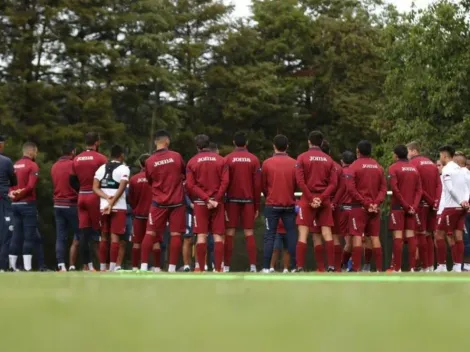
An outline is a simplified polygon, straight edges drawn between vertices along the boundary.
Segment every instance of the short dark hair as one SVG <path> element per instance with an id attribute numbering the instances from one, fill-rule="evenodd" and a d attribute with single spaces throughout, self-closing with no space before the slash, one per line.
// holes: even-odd
<path id="1" fill-rule="evenodd" d="M 313 146 L 315 146 L 319 147 L 322 145 L 324 138 L 322 132 L 318 131 L 313 131 L 309 133 L 308 139 Z"/>
<path id="2" fill-rule="evenodd" d="M 85 136 L 85 142 L 86 146 L 92 146 L 96 144 L 100 139 L 100 135 L 98 133 L 94 132 L 87 132 Z"/>
<path id="3" fill-rule="evenodd" d="M 153 138 L 154 136 L 154 141 L 156 141 L 162 138 L 167 138 L 171 139 L 169 132 L 164 129 L 160 129 L 155 132 Z"/>
<path id="4" fill-rule="evenodd" d="M 4 143 L 6 139 L 5 138 L 3 135 L 0 135 L 0 143 Z"/>
<path id="5" fill-rule="evenodd" d="M 247 145 L 247 138 L 246 133 L 239 131 L 234 134 L 233 141 L 236 147 L 243 147 Z"/>
<path id="6" fill-rule="evenodd" d="M 320 147 L 320 148 L 324 153 L 329 155 L 330 153 L 330 145 L 328 141 L 324 139 Z"/>
<path id="7" fill-rule="evenodd" d="M 216 143 L 212 142 L 210 142 L 208 148 L 210 150 L 214 152 L 216 152 L 218 149 L 218 145 Z"/>
<path id="8" fill-rule="evenodd" d="M 399 145 L 395 146 L 395 147 L 393 151 L 395 155 L 396 154 L 399 159 L 407 159 L 408 151 L 407 147 L 404 145 Z"/>
<path id="9" fill-rule="evenodd" d="M 356 157 L 354 153 L 348 150 L 346 151 L 344 151 L 341 156 L 341 160 L 347 165 L 349 165 L 353 163 L 356 159 Z"/>
<path id="10" fill-rule="evenodd" d="M 150 154 L 146 154 L 148 153 L 144 154 L 143 154 L 139 156 L 138 161 L 140 166 L 143 167 L 144 167 L 147 160 L 150 156 Z"/>
<path id="11" fill-rule="evenodd" d="M 454 157 L 455 153 L 455 148 L 453 146 L 449 145 L 446 145 L 439 148 L 439 150 L 440 153 L 448 153 L 450 157 Z"/>
<path id="12" fill-rule="evenodd" d="M 415 151 L 420 152 L 420 146 L 419 142 L 415 141 L 413 141 L 411 142 L 406 145 L 407 149 L 413 150 L 417 150 Z"/>
<path id="13" fill-rule="evenodd" d="M 275 136 L 273 140 L 273 143 L 276 149 L 281 152 L 285 152 L 287 150 L 288 146 L 288 139 L 285 135 L 279 134 Z"/>
<path id="14" fill-rule="evenodd" d="M 30 149 L 35 149 L 37 148 L 37 144 L 33 142 L 29 141 L 28 141 L 23 144 L 23 150 Z"/>
<path id="15" fill-rule="evenodd" d="M 65 155 L 71 155 L 76 148 L 74 143 L 72 142 L 66 142 L 62 147 L 62 154 Z"/>
<path id="16" fill-rule="evenodd" d="M 370 156 L 372 153 L 372 145 L 369 141 L 365 140 L 361 140 L 358 144 L 357 146 L 358 152 L 359 150 L 360 155 L 365 156 Z"/>
<path id="17" fill-rule="evenodd" d="M 111 149 L 111 157 L 113 158 L 117 158 L 121 157 L 124 153 L 124 148 L 122 146 L 115 144 L 117 145 L 113 145 Z"/>
<path id="18" fill-rule="evenodd" d="M 201 135 L 197 135 L 195 138 L 196 147 L 201 150 L 209 148 L 209 146 L 210 140 L 208 136 L 204 134 L 199 134 Z"/>

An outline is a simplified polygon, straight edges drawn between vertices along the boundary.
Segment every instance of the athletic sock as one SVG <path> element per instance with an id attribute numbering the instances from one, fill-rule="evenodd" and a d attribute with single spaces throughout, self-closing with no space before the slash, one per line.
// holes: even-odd
<path id="1" fill-rule="evenodd" d="M 360 270 L 362 262 L 362 246 L 356 246 L 352 248 L 352 270 L 356 272 Z"/>
<path id="2" fill-rule="evenodd" d="M 206 257 L 207 247 L 206 243 L 197 243 L 196 248 L 196 255 L 200 270 L 203 270 L 205 267 Z"/>
<path id="3" fill-rule="evenodd" d="M 106 271 L 107 267 L 106 263 L 100 263 L 100 271 Z"/>
<path id="4" fill-rule="evenodd" d="M 225 236 L 224 245 L 224 263 L 226 267 L 230 267 L 231 259 L 233 251 L 233 236 Z M 247 242 L 247 251 L 248 249 L 248 240 Z M 249 256 L 249 251 L 248 254 Z"/>
<path id="5" fill-rule="evenodd" d="M 141 254 L 141 263 L 146 263 L 147 265 L 149 261 L 148 259 L 150 251 L 151 251 L 156 239 L 156 236 L 151 236 L 153 235 L 146 234 L 142 243 Z"/>
<path id="6" fill-rule="evenodd" d="M 111 261 L 110 263 L 109 270 L 110 271 L 112 272 L 115 271 L 116 267 L 116 262 Z M 112 242 L 111 246 L 112 248 L 112 244 L 113 244 Z M 112 253 L 112 250 L 111 251 Z"/>
<path id="7" fill-rule="evenodd" d="M 376 266 L 376 271 L 378 272 L 382 272 L 383 270 L 383 252 L 381 247 L 379 248 L 373 248 L 374 257 Z"/>
<path id="8" fill-rule="evenodd" d="M 303 242 L 298 241 L 297 243 L 296 250 L 297 267 L 300 268 L 304 268 L 305 262 L 305 257 L 307 248 L 307 244 Z"/>
<path id="9" fill-rule="evenodd" d="M 436 251 L 437 263 L 440 265 L 446 265 L 446 243 L 444 239 L 437 239 L 436 242 Z"/>
<path id="10" fill-rule="evenodd" d="M 426 238 L 424 234 L 417 234 L 419 257 L 420 257 L 423 269 L 427 269 L 430 265 L 428 257 L 428 250 L 427 246 L 428 244 Z"/>
<path id="11" fill-rule="evenodd" d="M 113 242 L 111 243 L 110 258 L 110 262 L 112 263 L 116 263 L 119 253 L 119 246 L 120 248 L 119 242 Z M 110 264 L 110 269 L 111 271 L 115 269 L 111 269 L 111 265 Z"/>
<path id="12" fill-rule="evenodd" d="M 254 235 L 249 236 L 245 237 L 247 254 L 248 254 L 249 262 L 250 265 L 256 265 L 257 261 L 257 250 L 256 243 Z"/>
<path id="13" fill-rule="evenodd" d="M 410 271 L 415 269 L 416 264 L 416 256 L 417 242 L 417 238 L 414 236 L 408 238 L 408 258 Z"/>
<path id="14" fill-rule="evenodd" d="M 428 255 L 427 255 L 429 266 L 430 267 L 434 267 L 435 259 L 435 255 L 434 250 L 435 252 L 434 243 L 432 236 L 426 236 L 427 246 L 427 251 Z"/>
<path id="15" fill-rule="evenodd" d="M 31 271 L 32 269 L 32 255 L 23 255 L 23 263 L 25 271 Z"/>
<path id="16" fill-rule="evenodd" d="M 133 246 L 132 251 L 132 265 L 134 268 L 139 267 L 140 262 L 140 258 L 141 250 L 140 248 L 134 248 Z"/>
<path id="17" fill-rule="evenodd" d="M 394 265 L 394 269 L 395 271 L 399 271 L 401 270 L 402 260 L 403 240 L 402 238 L 395 238 L 393 241 L 393 251 Z"/>
<path id="18" fill-rule="evenodd" d="M 100 263 L 107 263 L 108 257 L 108 244 L 109 244 L 107 240 L 101 240 L 99 244 L 99 259 Z"/>
<path id="19" fill-rule="evenodd" d="M 218 241 L 214 243 L 214 253 L 215 269 L 218 273 L 219 272 L 222 270 L 222 265 L 224 250 L 224 243 L 220 241 Z"/>
<path id="20" fill-rule="evenodd" d="M 15 271 L 17 270 L 17 260 L 18 256 L 14 255 L 9 255 L 9 264 L 11 268 Z"/>
<path id="21" fill-rule="evenodd" d="M 465 249 L 464 242 L 461 240 L 459 240 L 455 242 L 455 259 L 454 263 L 458 264 L 462 264 L 463 263 L 464 255 L 464 247 Z"/>
<path id="22" fill-rule="evenodd" d="M 171 236 L 170 245 L 169 261 L 169 265 L 177 265 L 180 255 L 182 247 L 182 239 L 180 235 L 176 235 L 178 236 Z"/>
<path id="23" fill-rule="evenodd" d="M 325 241 L 325 246 L 327 258 L 327 264 L 329 268 L 334 267 L 335 263 L 335 251 L 334 244 L 333 240 L 329 241 Z"/>
<path id="24" fill-rule="evenodd" d="M 155 248 L 153 249 L 152 250 L 153 255 L 154 261 L 153 259 L 154 265 L 154 267 L 159 268 L 161 267 L 161 249 L 159 248 Z"/>
<path id="25" fill-rule="evenodd" d="M 322 245 L 318 245 L 314 247 L 314 254 L 318 272 L 326 272 L 325 267 L 324 250 L 324 246 Z M 305 244 L 305 249 L 307 246 L 307 244 Z"/>
<path id="26" fill-rule="evenodd" d="M 365 264 L 366 264 L 370 265 L 372 256 L 372 249 L 370 248 L 365 248 L 364 251 L 364 258 Z"/>
<path id="27" fill-rule="evenodd" d="M 335 268 L 337 272 L 341 272 L 341 265 L 343 253 L 343 247 L 340 245 L 336 245 L 334 246 L 335 264 Z"/>

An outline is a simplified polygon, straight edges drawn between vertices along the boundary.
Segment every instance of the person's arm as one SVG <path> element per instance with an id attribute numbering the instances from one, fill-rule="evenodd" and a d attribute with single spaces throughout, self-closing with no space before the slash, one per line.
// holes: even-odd
<path id="1" fill-rule="evenodd" d="M 320 196 L 320 199 L 322 202 L 330 198 L 333 193 L 336 189 L 338 182 L 338 173 L 334 164 L 332 163 L 331 162 L 330 169 L 329 180 L 327 188 L 324 191 Z"/>
<path id="2" fill-rule="evenodd" d="M 312 202 L 314 197 L 307 184 L 305 178 L 304 167 L 302 158 L 304 157 L 300 156 L 297 158 L 296 169 L 296 181 L 297 185 L 309 201 L 310 202 Z"/>
<path id="3" fill-rule="evenodd" d="M 221 181 L 219 189 L 215 197 L 215 201 L 219 202 L 223 201 L 226 192 L 230 181 L 229 176 L 229 170 L 228 166 L 225 162 L 225 160 L 223 160 L 222 170 L 221 177 Z"/>
<path id="4" fill-rule="evenodd" d="M 69 184 L 78 194 L 80 187 L 80 183 L 78 178 L 76 174 L 75 168 L 73 162 L 72 165 L 72 173 L 69 177 Z"/>
<path id="5" fill-rule="evenodd" d="M 38 165 L 34 163 L 31 166 L 28 178 L 28 182 L 25 188 L 21 189 L 16 195 L 15 200 L 18 201 L 32 194 L 34 190 L 36 187 L 39 177 L 39 169 Z"/>
<path id="6" fill-rule="evenodd" d="M 261 188 L 265 198 L 266 199 L 268 195 L 267 193 L 268 189 L 268 177 L 267 179 L 268 168 L 266 163 L 264 163 L 261 170 Z"/>
<path id="7" fill-rule="evenodd" d="M 351 166 L 348 171 L 345 175 L 346 183 L 347 187 L 347 191 L 350 192 L 353 202 L 355 201 L 360 203 L 365 209 L 369 209 L 370 205 L 365 199 L 359 192 L 357 188 L 356 179 L 356 172 Z"/>
<path id="8" fill-rule="evenodd" d="M 375 200 L 374 204 L 375 204 L 378 206 L 380 206 L 385 200 L 387 193 L 387 184 L 384 172 L 381 169 L 380 182 L 380 189 L 376 199 Z"/>
<path id="9" fill-rule="evenodd" d="M 462 200 L 460 198 L 458 191 L 453 185 L 452 175 L 450 174 L 446 174 L 448 175 L 444 175 L 444 185 L 445 189 L 449 192 L 452 198 L 459 204 L 463 203 L 462 202 Z"/>
<path id="10" fill-rule="evenodd" d="M 418 174 L 418 181 L 416 187 L 414 191 L 415 192 L 414 196 L 413 209 L 416 211 L 418 208 L 420 202 L 423 195 L 423 191 L 421 181 L 421 179 Z"/>
<path id="11" fill-rule="evenodd" d="M 436 167 L 436 171 L 435 174 L 437 187 L 436 192 L 436 196 L 434 200 L 432 205 L 436 211 L 439 207 L 439 204 L 441 200 L 442 191 L 442 187 L 443 187 L 440 175 L 438 170 Z"/>
<path id="12" fill-rule="evenodd" d="M 254 195 L 254 201 L 255 211 L 259 211 L 260 207 L 261 198 L 262 186 L 262 180 L 260 163 L 258 159 L 256 159 L 255 162 L 255 171 L 253 175 Z"/>
<path id="13" fill-rule="evenodd" d="M 7 175 L 9 180 L 10 186 L 11 187 L 17 186 L 17 178 L 15 174 L 13 165 L 12 161 L 8 161 L 7 170 Z"/>
<path id="14" fill-rule="evenodd" d="M 128 182 L 128 178 L 124 177 L 122 177 L 119 184 L 119 187 L 115 195 L 112 197 L 111 198 L 109 202 L 109 207 L 111 211 L 112 209 L 116 203 L 124 193 L 127 187 Z"/>
<path id="15" fill-rule="evenodd" d="M 192 165 L 188 165 L 186 172 L 186 184 L 189 192 L 193 195 L 194 195 L 206 203 L 208 202 L 210 198 L 199 186 L 196 181 L 194 173 L 191 166 Z"/>
<path id="16" fill-rule="evenodd" d="M 406 202 L 403 197 L 398 186 L 397 172 L 393 169 L 395 168 L 390 168 L 389 172 L 390 184 L 393 194 L 398 200 L 400 204 L 407 213 L 411 209 L 411 205 Z"/>
<path id="17" fill-rule="evenodd" d="M 134 209 L 136 208 L 138 203 L 138 199 L 135 190 L 135 186 L 136 188 L 135 182 L 132 182 L 132 178 L 130 182 L 129 182 L 128 201 L 131 208 Z"/>
<path id="18" fill-rule="evenodd" d="M 110 198 L 107 194 L 102 191 L 100 185 L 100 180 L 95 177 L 93 181 L 93 192 L 99 196 L 99 197 L 104 199 L 109 200 Z"/>

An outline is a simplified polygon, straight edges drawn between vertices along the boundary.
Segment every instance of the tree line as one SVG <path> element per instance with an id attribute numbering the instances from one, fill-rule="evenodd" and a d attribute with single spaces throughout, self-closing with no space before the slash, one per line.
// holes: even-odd
<path id="1" fill-rule="evenodd" d="M 51 204 L 50 167 L 60 154 L 61 144 L 71 140 L 81 144 L 84 132 L 92 130 L 101 133 L 105 150 L 117 141 L 125 146 L 131 164 L 143 152 L 151 150 L 150 135 L 158 128 L 167 128 L 173 136 L 173 147 L 187 159 L 195 153 L 193 137 L 200 133 L 209 134 L 224 155 L 230 150 L 233 132 L 244 129 L 249 135 L 251 150 L 263 160 L 272 154 L 271 140 L 278 132 L 287 135 L 291 141 L 290 152 L 294 157 L 306 148 L 306 136 L 311 129 L 319 129 L 328 137 L 334 158 L 345 149 L 353 149 L 359 139 L 368 139 L 374 143 L 376 157 L 386 166 L 390 163 L 392 145 L 418 139 L 431 157 L 441 143 L 450 143 L 465 151 L 470 120 L 470 24 L 466 14 L 470 8 L 470 0 L 456 2 L 438 0 L 426 8 L 402 13 L 379 0 L 252 0 L 252 15 L 245 18 L 234 17 L 234 7 L 220 0 L 5 0 L 0 3 L 0 133 L 8 137 L 8 154 L 14 158 L 19 157 L 21 144 L 28 139 L 37 142 L 40 149 L 41 182 L 38 189 L 43 210 Z M 52 233 L 52 212 L 44 210 L 41 215 L 45 232 Z"/>

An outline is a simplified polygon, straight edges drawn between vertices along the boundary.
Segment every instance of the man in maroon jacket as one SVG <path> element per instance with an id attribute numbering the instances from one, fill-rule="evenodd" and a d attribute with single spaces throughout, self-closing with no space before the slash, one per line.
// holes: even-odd
<path id="1" fill-rule="evenodd" d="M 216 153 L 209 150 L 209 145 L 210 141 L 208 135 L 199 135 L 195 137 L 196 145 L 198 152 L 188 163 L 186 172 L 187 180 L 186 186 L 194 204 L 194 232 L 197 236 L 196 255 L 200 270 L 204 270 L 206 261 L 207 245 L 207 237 L 208 233 L 212 233 L 214 238 L 214 259 L 216 271 L 221 271 L 224 252 L 223 236 L 225 232 L 224 206 L 223 199 L 229 183 L 229 169 L 225 162 L 224 158 Z"/>
<path id="2" fill-rule="evenodd" d="M 182 235 L 186 229 L 186 224 L 184 194 L 183 183 L 185 175 L 185 164 L 182 157 L 179 153 L 168 149 L 170 142 L 170 136 L 168 132 L 164 130 L 159 130 L 154 134 L 154 139 L 156 150 L 147 160 L 145 164 L 145 171 L 146 177 L 152 189 L 152 198 L 146 234 L 142 244 L 141 262 L 141 270 L 148 271 L 148 258 L 150 250 L 158 243 L 162 241 L 166 225 L 168 222 L 170 231 L 169 272 L 176 272 L 176 268 L 182 248 Z"/>
<path id="3" fill-rule="evenodd" d="M 232 153 L 228 154 L 225 158 L 226 165 L 228 166 L 230 178 L 225 205 L 226 223 L 224 265 L 224 271 L 228 273 L 230 265 L 233 248 L 233 239 L 236 229 L 241 222 L 244 230 L 247 250 L 250 266 L 250 272 L 256 272 L 257 254 L 256 244 L 253 230 L 256 217 L 258 216 L 261 190 L 261 174 L 260 163 L 257 157 L 247 150 L 248 141 L 244 132 L 238 132 L 234 135 L 233 142 L 236 148 Z"/>
<path id="4" fill-rule="evenodd" d="M 282 135 L 278 135 L 273 139 L 274 156 L 264 161 L 262 168 L 262 189 L 265 196 L 265 205 L 264 209 L 265 221 L 263 268 L 263 273 L 269 273 L 276 232 L 280 218 L 286 230 L 288 248 L 291 258 L 291 269 L 295 271 L 295 246 L 296 242 L 295 219 L 295 205 L 296 201 L 295 196 L 296 183 L 295 174 L 295 167 L 296 161 L 287 155 L 288 144 L 288 140 L 286 136 Z"/>
<path id="5" fill-rule="evenodd" d="M 100 137 L 98 133 L 92 132 L 88 132 L 85 137 L 86 150 L 75 157 L 73 161 L 73 173 L 70 177 L 70 185 L 79 192 L 78 199 L 78 211 L 80 235 L 80 251 L 84 268 L 88 262 L 88 270 L 94 270 L 90 255 L 90 242 L 94 236 L 100 229 L 100 220 L 101 216 L 100 209 L 100 199 L 93 191 L 93 182 L 96 171 L 103 165 L 107 163 L 107 158 L 102 154 L 98 152 L 100 144 Z"/>
<path id="6" fill-rule="evenodd" d="M 430 159 L 420 155 L 420 148 L 418 142 L 412 142 L 407 145 L 408 151 L 408 158 L 411 164 L 416 167 L 420 176 L 421 180 L 423 195 L 419 206 L 417 210 L 418 217 L 420 221 L 416 232 L 418 240 L 419 255 L 423 265 L 423 269 L 428 272 L 434 269 L 434 244 L 432 235 L 436 229 L 437 217 L 437 211 L 439 206 L 440 198 L 442 191 L 442 185 L 438 168 Z"/>
<path id="7" fill-rule="evenodd" d="M 73 161 L 76 151 L 75 146 L 71 143 L 66 143 L 62 148 L 62 157 L 51 167 L 51 174 L 54 191 L 53 197 L 54 199 L 54 211 L 56 226 L 56 257 L 59 271 L 66 272 L 66 266 L 65 261 L 67 249 L 68 237 L 68 231 L 72 230 L 75 236 L 79 239 L 77 204 L 78 192 L 72 188 L 69 181 L 70 177 L 73 173 Z"/>
<path id="8" fill-rule="evenodd" d="M 415 231 L 417 219 L 417 211 L 422 195 L 422 191 L 420 177 L 417 169 L 408 161 L 407 156 L 408 152 L 406 146 L 399 145 L 394 148 L 393 156 L 395 163 L 390 166 L 389 171 L 389 178 L 392 191 L 391 210 L 389 225 L 389 229 L 393 231 L 393 248 L 394 268 L 395 272 L 401 272 L 403 239 L 403 232 L 407 238 L 410 270 L 413 271 L 416 263 L 416 253 L 417 243 L 415 235 Z"/>
<path id="9" fill-rule="evenodd" d="M 331 229 L 334 224 L 333 216 L 331 206 L 331 197 L 336 188 L 338 177 L 335 164 L 331 158 L 320 149 L 324 138 L 322 133 L 318 131 L 312 131 L 308 138 L 309 150 L 298 157 L 296 167 L 296 180 L 298 185 L 302 192 L 299 212 L 297 216 L 297 224 L 299 228 L 299 235 L 296 252 L 297 254 L 297 264 L 299 272 L 304 269 L 305 259 L 309 229 L 315 222 L 321 229 L 321 236 L 320 234 L 314 234 L 314 242 L 318 245 L 321 241 L 322 234 L 325 243 L 328 267 L 328 271 L 334 271 L 335 259 L 334 246 Z"/>
<path id="10" fill-rule="evenodd" d="M 13 215 L 13 236 L 10 245 L 10 254 L 9 256 L 10 266 L 13 270 L 17 270 L 16 264 L 18 255 L 21 250 L 21 245 L 23 241 L 23 263 L 25 271 L 32 271 L 32 258 L 34 247 L 37 237 L 37 224 L 38 217 L 36 201 L 36 187 L 39 176 L 39 168 L 35 161 L 38 153 L 38 149 L 36 143 L 28 142 L 23 145 L 23 157 L 13 165 L 17 179 L 17 186 L 12 187 L 9 197 L 12 201 Z"/>
<path id="11" fill-rule="evenodd" d="M 148 154 L 144 154 L 139 157 L 139 164 L 141 168 L 140 172 L 131 177 L 129 184 L 128 202 L 132 209 L 133 219 L 133 234 L 132 241 L 133 245 L 132 250 L 132 264 L 133 270 L 138 270 L 140 266 L 141 245 L 145 235 L 148 217 L 152 200 L 152 190 L 145 175 L 145 166 L 146 160 L 151 156 Z M 155 256 L 154 260 L 158 265 L 160 262 L 160 248 L 154 248 L 154 252 Z"/>
<path id="12" fill-rule="evenodd" d="M 353 245 L 352 252 L 353 260 L 360 261 L 362 256 L 362 235 L 370 236 L 372 240 L 373 253 L 375 258 L 376 266 L 377 271 L 382 271 L 383 266 L 382 257 L 382 249 L 379 236 L 380 234 L 380 207 L 385 199 L 387 190 L 385 177 L 383 169 L 375 160 L 371 158 L 372 150 L 372 146 L 370 142 L 363 140 L 358 143 L 356 151 L 358 159 L 345 171 L 345 175 L 352 204 L 349 232 L 353 237 Z M 357 268 L 361 264 L 356 264 Z"/>

